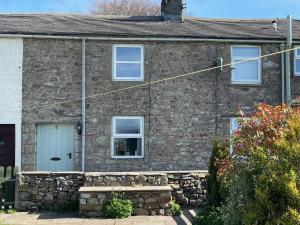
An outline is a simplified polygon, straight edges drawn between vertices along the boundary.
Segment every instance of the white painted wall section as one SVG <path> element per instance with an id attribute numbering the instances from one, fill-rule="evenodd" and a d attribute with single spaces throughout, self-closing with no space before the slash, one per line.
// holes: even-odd
<path id="1" fill-rule="evenodd" d="M 23 51 L 23 38 L 0 38 L 0 124 L 15 124 L 15 135 L 16 133 L 15 142 L 15 165 L 21 169 L 21 132 L 22 110 L 22 73 Z"/>

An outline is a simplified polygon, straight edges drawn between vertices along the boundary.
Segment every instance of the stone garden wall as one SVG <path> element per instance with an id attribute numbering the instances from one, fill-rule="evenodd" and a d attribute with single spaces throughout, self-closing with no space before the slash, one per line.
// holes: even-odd
<path id="1" fill-rule="evenodd" d="M 68 207 L 73 207 L 78 205 L 78 200 L 79 194 L 78 192 L 79 188 L 83 186 L 84 180 L 84 174 L 80 172 L 74 173 L 50 173 L 28 172 L 24 172 L 17 175 L 16 192 L 16 197 L 15 206 L 17 210 L 25 211 L 32 210 L 38 210 L 42 209 L 57 210 L 64 207 L 68 204 Z"/>
<path id="2" fill-rule="evenodd" d="M 202 206 L 205 204 L 205 200 L 207 181 L 206 182 L 207 171 L 190 171 L 182 172 L 168 172 L 167 176 L 168 178 L 168 182 L 171 186 L 173 190 L 172 193 L 173 199 L 179 204 L 183 206 Z"/>
<path id="3" fill-rule="evenodd" d="M 131 191 L 121 192 L 124 197 L 131 200 L 133 204 L 134 210 L 134 215 L 153 215 L 151 216 L 160 215 L 171 215 L 171 210 L 170 212 L 172 198 L 170 190 L 158 190 L 144 191 L 137 190 Z M 92 217 L 96 217 L 103 216 L 102 212 L 104 203 L 108 200 L 112 198 L 112 192 L 99 192 L 95 191 L 93 192 L 85 192 L 80 194 L 80 200 L 79 211 L 81 215 Z"/>
<path id="4" fill-rule="evenodd" d="M 91 186 L 163 186 L 168 184 L 168 178 L 166 173 L 160 172 L 92 172 L 90 173 L 85 173 L 85 179 L 84 186 L 90 187 Z"/>
<path id="5" fill-rule="evenodd" d="M 79 188 L 82 187 L 127 186 L 164 186 L 169 185 L 173 188 L 171 192 L 173 201 L 174 200 L 183 206 L 202 206 L 205 200 L 206 186 L 206 178 L 207 172 L 203 171 L 181 171 L 177 172 L 125 172 L 119 173 L 115 172 L 109 173 L 107 172 L 87 173 L 76 172 L 70 173 L 23 172 L 17 175 L 16 194 L 16 210 L 25 211 L 32 209 L 50 209 L 56 210 L 67 205 L 75 204 L 79 205 Z M 156 213 L 161 215 L 161 213 L 157 207 Z"/>

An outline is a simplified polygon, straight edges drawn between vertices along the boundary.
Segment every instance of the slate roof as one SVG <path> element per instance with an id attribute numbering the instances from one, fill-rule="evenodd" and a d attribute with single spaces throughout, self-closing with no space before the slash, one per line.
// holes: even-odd
<path id="1" fill-rule="evenodd" d="M 266 19 L 245 20 L 229 19 L 213 19 L 191 18 L 185 18 L 184 22 L 171 22 L 165 21 L 160 17 L 111 17 L 88 15 L 52 14 L 0 14 L 0 34 L 14 34 L 37 35 L 55 35 L 109 37 L 155 37 L 184 38 L 201 38 L 205 39 L 209 38 L 220 39 L 258 39 L 277 40 L 286 39 L 286 19 L 279 19 L 278 24 L 278 31 L 275 32 L 272 28 L 272 19 Z M 293 25 L 294 39 L 300 40 L 300 20 L 293 20 Z"/>

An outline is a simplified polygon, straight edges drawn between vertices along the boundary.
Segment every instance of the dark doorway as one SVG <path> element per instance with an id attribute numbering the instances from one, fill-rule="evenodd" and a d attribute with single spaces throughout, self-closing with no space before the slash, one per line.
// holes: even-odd
<path id="1" fill-rule="evenodd" d="M 1 124 L 0 127 L 0 166 L 2 166 L 6 167 L 10 166 L 14 167 L 15 165 L 15 125 L 10 125 L 12 124 L 6 125 Z"/>

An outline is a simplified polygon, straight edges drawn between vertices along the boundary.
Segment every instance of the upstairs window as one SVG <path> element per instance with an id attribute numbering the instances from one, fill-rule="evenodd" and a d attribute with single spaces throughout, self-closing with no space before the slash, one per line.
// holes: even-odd
<path id="1" fill-rule="evenodd" d="M 232 69 L 231 80 L 233 84 L 261 84 L 261 60 L 257 58 L 255 58 L 261 56 L 260 52 L 260 48 L 256 46 L 232 46 L 231 52 L 232 64 Z M 244 60 L 248 60 L 244 62 L 242 62 Z"/>
<path id="2" fill-rule="evenodd" d="M 112 122 L 112 158 L 143 158 L 144 154 L 144 117 L 133 117 L 135 116 L 123 117 L 119 116 L 117 117 L 113 117 Z"/>
<path id="3" fill-rule="evenodd" d="M 114 45 L 113 48 L 113 80 L 120 81 L 143 81 L 144 79 L 144 49 L 142 45 Z"/>
<path id="4" fill-rule="evenodd" d="M 300 47 L 296 49 L 295 52 L 295 60 L 294 64 L 295 72 L 295 76 L 300 76 Z"/>

